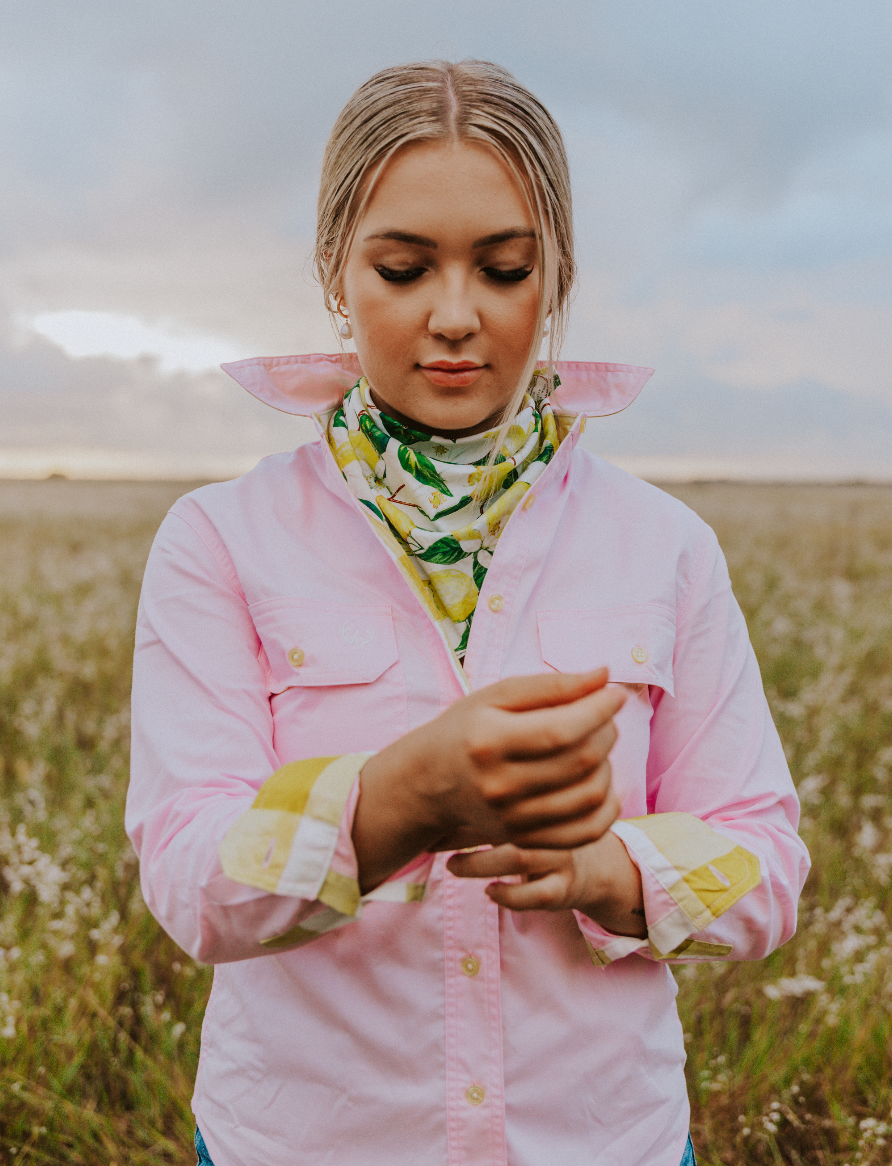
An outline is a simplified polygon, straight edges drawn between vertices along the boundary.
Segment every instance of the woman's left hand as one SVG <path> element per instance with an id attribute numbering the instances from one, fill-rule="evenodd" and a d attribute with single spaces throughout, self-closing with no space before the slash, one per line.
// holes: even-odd
<path id="1" fill-rule="evenodd" d="M 608 832 L 595 842 L 572 850 L 523 849 L 510 844 L 451 856 L 447 865 L 453 875 L 465 878 L 511 879 L 511 882 L 493 881 L 486 888 L 486 892 L 497 905 L 516 911 L 577 909 L 611 932 L 643 938 L 647 935 L 640 874 L 617 835 Z"/>

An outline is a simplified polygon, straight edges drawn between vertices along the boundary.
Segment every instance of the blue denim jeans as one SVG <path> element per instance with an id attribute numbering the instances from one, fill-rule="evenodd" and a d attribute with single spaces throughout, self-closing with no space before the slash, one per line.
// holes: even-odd
<path id="1" fill-rule="evenodd" d="M 203 1139 L 199 1129 L 196 1126 L 195 1139 L 195 1145 L 198 1156 L 197 1166 L 213 1166 L 213 1162 L 209 1156 Z M 680 1166 L 696 1166 L 696 1161 L 692 1144 L 689 1136 L 686 1149 L 680 1164 Z"/>
<path id="2" fill-rule="evenodd" d="M 195 1141 L 195 1147 L 198 1157 L 197 1162 L 197 1166 L 213 1166 L 213 1163 L 209 1155 L 200 1131 L 196 1126 L 194 1141 Z"/>
<path id="3" fill-rule="evenodd" d="M 680 1166 L 697 1166 L 692 1143 L 689 1135 L 687 1146 L 680 1164 Z"/>

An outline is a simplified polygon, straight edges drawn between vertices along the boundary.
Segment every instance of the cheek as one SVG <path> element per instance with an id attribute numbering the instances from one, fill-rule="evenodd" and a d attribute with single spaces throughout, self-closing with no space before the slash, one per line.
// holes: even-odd
<path id="1" fill-rule="evenodd" d="M 406 334 L 416 329 L 417 311 L 413 311 L 411 297 L 405 296 L 395 297 L 373 285 L 354 299 L 354 315 L 361 331 L 365 335 L 367 342 L 373 342 L 376 348 L 398 350 Z"/>
<path id="2" fill-rule="evenodd" d="M 524 360 L 532 340 L 538 311 L 538 291 L 534 285 L 528 292 L 524 287 L 524 293 L 498 304 L 490 317 L 494 329 L 503 341 L 513 349 L 523 350 Z"/>

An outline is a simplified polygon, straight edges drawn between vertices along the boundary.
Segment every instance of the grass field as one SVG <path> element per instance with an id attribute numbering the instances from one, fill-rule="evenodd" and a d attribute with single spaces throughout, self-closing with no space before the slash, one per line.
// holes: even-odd
<path id="1" fill-rule="evenodd" d="M 168 505 L 187 487 L 167 484 L 101 484 L 0 482 L 0 873 L 0 1162 L 143 1166 L 192 1162 L 189 1098 L 210 971 L 193 964 L 161 933 L 141 902 L 134 858 L 121 827 L 127 768 L 129 655 L 140 577 L 152 535 Z M 892 894 L 892 487 L 741 486 L 716 484 L 673 489 L 718 530 L 751 631 L 771 702 L 804 804 L 803 832 L 815 861 L 794 940 L 761 964 L 702 965 L 679 970 L 680 1007 L 688 1044 L 694 1139 L 701 1165 L 764 1163 L 866 1166 L 892 1162 L 892 947 L 888 926 Z"/>

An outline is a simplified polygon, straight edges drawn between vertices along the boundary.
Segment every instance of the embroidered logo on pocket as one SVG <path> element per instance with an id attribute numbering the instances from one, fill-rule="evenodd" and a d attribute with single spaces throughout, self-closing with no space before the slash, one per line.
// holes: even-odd
<path id="1" fill-rule="evenodd" d="M 340 633 L 343 639 L 348 643 L 355 647 L 366 647 L 375 637 L 375 633 L 373 629 L 367 626 L 363 629 L 351 626 L 346 620 L 341 626 Z"/>

